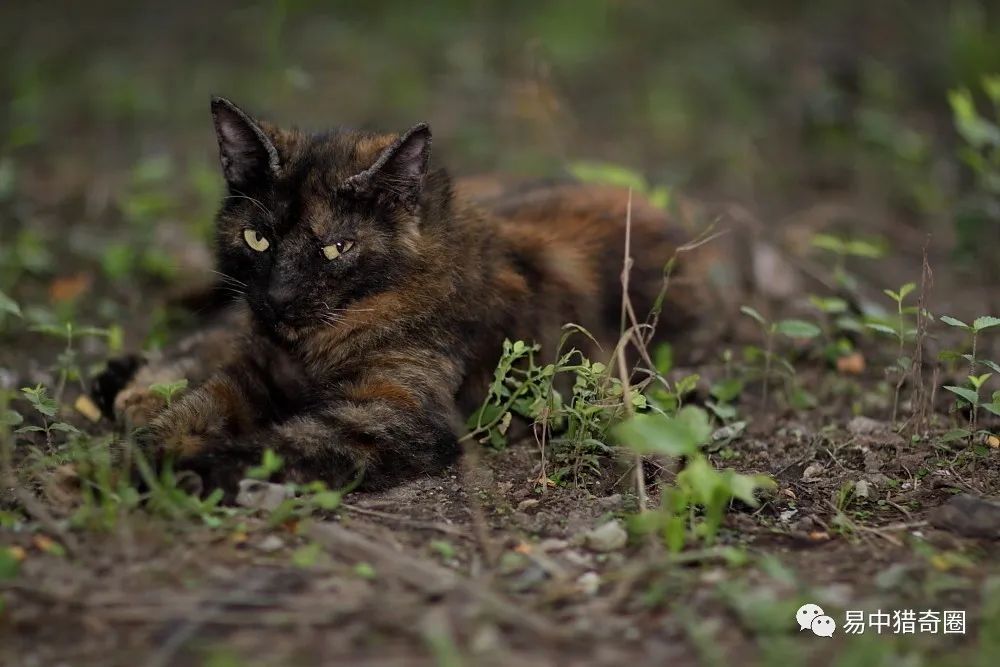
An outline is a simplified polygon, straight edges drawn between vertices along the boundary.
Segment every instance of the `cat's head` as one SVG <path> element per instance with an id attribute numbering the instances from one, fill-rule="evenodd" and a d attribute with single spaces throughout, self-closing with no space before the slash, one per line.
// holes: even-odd
<path id="1" fill-rule="evenodd" d="M 424 123 L 398 135 L 339 129 L 317 134 L 282 129 L 254 119 L 226 99 L 214 98 L 211 105 L 223 172 L 228 190 L 217 219 L 216 242 L 221 280 L 230 290 L 244 295 L 258 323 L 268 332 L 293 341 L 311 330 L 336 325 L 354 304 L 380 292 L 394 289 L 419 263 L 431 188 L 427 174 L 431 133 Z"/>

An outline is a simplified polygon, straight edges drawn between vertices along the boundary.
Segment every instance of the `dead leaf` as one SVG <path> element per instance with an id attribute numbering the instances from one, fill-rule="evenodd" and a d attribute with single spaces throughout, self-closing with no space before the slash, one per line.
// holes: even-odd
<path id="1" fill-rule="evenodd" d="M 81 273 L 71 276 L 56 278 L 50 283 L 48 291 L 50 299 L 55 302 L 63 302 L 75 300 L 82 294 L 90 289 L 94 278 L 88 273 Z"/>
<path id="2" fill-rule="evenodd" d="M 996 449 L 996 448 L 1000 448 L 1000 439 L 995 435 L 989 435 L 987 439 L 987 443 L 989 447 Z"/>
<path id="3" fill-rule="evenodd" d="M 21 562 L 25 560 L 27 554 L 26 550 L 22 547 L 18 545 L 14 545 L 7 548 L 8 554 L 16 561 Z"/>
<path id="4" fill-rule="evenodd" d="M 74 403 L 74 409 L 92 422 L 96 423 L 101 420 L 102 414 L 99 408 L 89 396 L 85 394 L 81 394 Z"/>
<path id="5" fill-rule="evenodd" d="M 831 539 L 831 538 L 828 532 L 824 531 L 816 530 L 818 531 L 811 531 L 808 535 L 810 540 L 818 542 L 821 541 L 827 541 Z"/>
<path id="6" fill-rule="evenodd" d="M 51 538 L 43 534 L 37 534 L 33 536 L 32 541 L 35 547 L 39 550 L 45 553 L 58 556 L 61 556 L 65 554 L 65 550 L 62 545 Z"/>
<path id="7" fill-rule="evenodd" d="M 514 552 L 525 555 L 530 555 L 533 550 L 530 544 L 523 542 L 519 542 L 513 549 Z"/>
<path id="8" fill-rule="evenodd" d="M 866 370 L 866 364 L 864 356 L 860 352 L 855 352 L 838 358 L 836 364 L 837 371 L 842 374 L 849 375 L 860 375 Z"/>

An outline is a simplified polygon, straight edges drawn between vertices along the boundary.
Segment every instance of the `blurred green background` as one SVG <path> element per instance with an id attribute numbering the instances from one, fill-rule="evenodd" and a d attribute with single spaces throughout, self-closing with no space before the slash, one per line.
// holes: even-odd
<path id="1" fill-rule="evenodd" d="M 836 224 L 885 237 L 903 249 L 920 249 L 926 230 L 935 232 L 934 247 L 961 267 L 994 265 L 976 253 L 1000 236 L 997 208 L 1000 134 L 982 77 L 1000 71 L 1000 4 L 983 0 L 926 1 L 734 0 L 627 1 L 327 2 L 296 0 L 243 2 L 3 2 L 0 7 L 0 288 L 9 292 L 23 271 L 54 272 L 55 259 L 98 263 L 107 278 L 177 273 L 177 260 L 162 232 L 171 225 L 197 239 L 207 233 L 220 186 L 208 107 L 210 94 L 223 94 L 263 117 L 317 129 L 340 124 L 400 130 L 424 119 L 435 129 L 435 156 L 463 174 L 496 170 L 525 175 L 559 175 L 576 162 L 597 161 L 633 169 L 655 185 L 705 200 L 737 202 L 762 222 L 778 221 L 819 204 L 847 205 Z M 969 90 L 971 132 L 957 133 L 948 91 Z"/>

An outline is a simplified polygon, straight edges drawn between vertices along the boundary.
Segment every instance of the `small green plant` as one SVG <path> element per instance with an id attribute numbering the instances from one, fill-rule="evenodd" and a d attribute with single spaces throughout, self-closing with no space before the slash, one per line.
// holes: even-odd
<path id="1" fill-rule="evenodd" d="M 793 365 L 786 359 L 775 352 L 776 336 L 781 335 L 791 339 L 804 340 L 816 338 L 821 332 L 820 328 L 814 324 L 803 320 L 791 319 L 771 322 L 755 309 L 748 306 L 742 306 L 740 310 L 759 324 L 765 339 L 764 349 L 750 348 L 745 351 L 745 356 L 750 363 L 755 363 L 758 359 L 762 359 L 762 367 L 759 374 L 763 385 L 763 402 L 765 406 L 769 405 L 769 386 L 773 378 L 777 376 L 786 380 L 789 401 L 803 407 L 812 402 L 808 396 L 795 382 L 796 373 Z"/>
<path id="2" fill-rule="evenodd" d="M 21 310 L 19 304 L 1 290 L 0 291 L 0 327 L 2 327 L 6 318 L 11 316 L 21 318 L 22 316 Z"/>
<path id="3" fill-rule="evenodd" d="M 895 425 L 897 418 L 900 394 L 907 378 L 913 370 L 913 363 L 912 358 L 904 354 L 906 343 L 916 339 L 918 332 L 910 321 L 909 317 L 917 313 L 917 306 L 904 306 L 905 299 L 916 289 L 916 283 L 910 282 L 901 286 L 897 292 L 886 288 L 883 292 L 893 301 L 896 307 L 895 317 L 884 321 L 869 321 L 864 325 L 869 329 L 893 338 L 897 343 L 897 352 L 895 361 L 887 370 L 887 374 L 895 374 L 897 378 L 894 394 L 891 420 Z M 930 314 L 925 312 L 925 316 L 930 319 Z"/>
<path id="4" fill-rule="evenodd" d="M 106 328 L 88 327 L 77 327 L 71 322 L 65 322 L 61 325 L 45 323 L 31 325 L 30 330 L 60 339 L 65 343 L 64 348 L 57 358 L 54 368 L 59 377 L 54 396 L 56 402 L 61 402 L 63 393 L 69 380 L 78 382 L 81 390 L 85 390 L 83 379 L 84 374 L 80 366 L 79 355 L 74 343 L 77 338 L 91 336 L 105 339 L 108 343 L 109 348 L 113 349 L 120 344 L 121 330 L 117 327 Z"/>
<path id="5" fill-rule="evenodd" d="M 73 434 L 81 433 L 77 428 L 64 422 L 51 420 L 57 415 L 58 405 L 55 399 L 48 396 L 47 388 L 39 384 L 32 388 L 25 387 L 21 389 L 23 395 L 42 418 L 42 426 L 30 425 L 22 426 L 14 432 L 19 433 L 40 432 L 45 434 L 46 441 L 49 446 L 53 445 L 52 432 L 61 432 Z"/>
<path id="6" fill-rule="evenodd" d="M 970 324 L 949 316 L 941 316 L 940 321 L 948 325 L 966 331 L 969 336 L 970 353 L 961 355 L 969 364 L 969 387 L 945 386 L 945 389 L 957 395 L 970 406 L 969 432 L 970 436 L 975 432 L 979 410 L 982 409 L 1000 416 L 1000 397 L 995 393 L 989 402 L 981 402 L 981 388 L 994 373 L 1000 373 L 1000 365 L 990 360 L 978 358 L 978 341 L 980 333 L 1000 325 L 1000 318 L 989 316 L 978 317 Z M 983 366 L 989 369 L 990 373 L 978 374 L 978 366 Z"/>
<path id="7" fill-rule="evenodd" d="M 570 173 L 579 180 L 586 183 L 600 183 L 626 188 L 643 195 L 655 206 L 662 209 L 669 207 L 671 191 L 667 186 L 653 186 L 640 174 L 623 166 L 600 162 L 575 162 L 569 166 Z"/>
<path id="8" fill-rule="evenodd" d="M 847 271 L 847 259 L 852 258 L 879 259 L 885 255 L 885 243 L 877 239 L 860 239 L 841 237 L 829 234 L 817 234 L 812 239 L 812 246 L 825 251 L 833 257 L 832 271 L 836 284 L 852 292 L 857 289 L 857 279 Z"/>
<path id="9" fill-rule="evenodd" d="M 541 365 L 535 359 L 540 347 L 519 341 L 505 341 L 488 395 L 481 408 L 472 415 L 467 424 L 470 431 L 462 440 L 474 439 L 497 448 L 506 446 L 507 431 L 515 415 L 537 422 L 547 434 L 558 433 L 548 441 L 549 451 L 542 453 L 557 467 L 547 478 L 558 483 L 570 478 L 578 484 L 583 474 L 599 472 L 600 456 L 611 453 L 607 436 L 608 426 L 624 414 L 623 403 L 624 388 L 620 380 L 612 376 L 606 364 L 590 361 L 577 349 L 560 352 L 571 334 L 582 331 L 575 327 L 568 327 L 559 346 L 556 363 Z M 647 408 L 647 400 L 639 387 L 631 387 L 629 400 L 634 408 Z M 570 395 L 566 399 L 556 387 L 556 381 L 570 383 Z"/>
<path id="10" fill-rule="evenodd" d="M 247 470 L 246 475 L 249 478 L 267 481 L 275 474 L 280 471 L 284 464 L 284 459 L 270 448 L 264 450 L 261 463 L 257 466 L 252 467 Z"/>
<path id="11" fill-rule="evenodd" d="M 149 390 L 156 395 L 162 397 L 167 407 L 171 406 L 175 397 L 188 388 L 188 379 L 181 379 L 172 382 L 164 383 L 157 383 L 150 385 Z"/>
<path id="12" fill-rule="evenodd" d="M 981 257 L 986 248 L 992 248 L 991 244 L 985 244 L 981 241 L 990 236 L 1000 223 L 1000 213 L 996 204 L 1000 198 L 1000 73 L 982 77 L 981 88 L 993 107 L 993 118 L 978 111 L 972 90 L 963 87 L 950 91 L 948 97 L 955 127 L 963 142 L 958 156 L 970 169 L 975 181 L 975 187 L 959 205 L 955 223 L 959 254 L 970 258 Z"/>
<path id="13" fill-rule="evenodd" d="M 705 409 L 688 405 L 672 416 L 659 413 L 637 414 L 613 427 L 614 438 L 640 455 L 656 455 L 674 459 L 682 457 L 685 462 L 673 485 L 664 485 L 661 489 L 661 506 L 658 511 L 639 515 L 636 519 L 638 531 L 659 531 L 666 546 L 673 552 L 680 552 L 693 537 L 711 545 L 717 536 L 726 508 L 736 499 L 752 507 L 758 506 L 756 491 L 775 487 L 774 481 L 764 475 L 745 475 L 729 469 L 719 470 L 712 466 L 703 450 L 710 440 L 713 430 Z"/>

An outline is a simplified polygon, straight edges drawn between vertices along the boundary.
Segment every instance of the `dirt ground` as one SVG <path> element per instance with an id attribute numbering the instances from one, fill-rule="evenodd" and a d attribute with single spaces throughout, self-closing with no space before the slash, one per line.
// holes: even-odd
<path id="1" fill-rule="evenodd" d="M 333 11 L 295 3 L 180 3 L 169 13 L 150 3 L 46 3 L 42 8 L 14 2 L 0 7 L 0 55 L 7 62 L 0 101 L 0 290 L 20 303 L 23 318 L 0 318 L 0 388 L 17 398 L 10 406 L 29 415 L 20 386 L 59 386 L 60 338 L 30 329 L 39 324 L 111 327 L 112 336 L 78 336 L 72 352 L 81 377 L 67 381 L 58 414 L 99 445 L 111 432 L 108 422 L 91 422 L 73 408 L 82 386 L 111 353 L 159 346 L 193 325 L 198 316 L 171 304 L 209 278 L 211 217 L 220 189 L 206 100 L 221 92 L 287 121 L 405 127 L 424 117 L 433 120 L 436 153 L 464 174 L 497 170 L 521 175 L 564 176 L 566 163 L 593 158 L 626 165 L 676 189 L 675 207 L 691 205 L 741 235 L 733 265 L 760 260 L 750 301 L 767 314 L 816 318 L 806 298 L 830 290 L 830 264 L 808 241 L 820 232 L 883 238 L 890 251 L 881 259 L 849 262 L 862 301 L 884 301 L 882 290 L 920 279 L 924 247 L 934 276 L 926 307 L 964 319 L 1000 312 L 995 253 L 977 262 L 958 258 L 961 239 L 952 215 L 963 182 L 944 98 L 968 61 L 939 65 L 955 44 L 1000 43 L 989 11 L 948 22 L 930 10 L 907 28 L 895 24 L 892 9 L 790 10 L 777 2 L 755 15 L 692 9 L 664 17 L 625 2 L 609 15 L 589 1 L 547 14 L 485 3 L 471 19 L 444 2 L 416 18 L 398 3 L 347 3 Z M 893 343 L 869 334 L 855 340 L 864 369 L 840 368 L 801 344 L 786 346 L 802 385 L 820 400 L 807 410 L 762 397 L 753 383 L 735 405 L 746 430 L 708 451 L 713 466 L 772 476 L 777 485 L 756 509 L 733 503 L 714 544 L 695 543 L 676 555 L 636 528 L 639 505 L 628 466 L 608 456 L 584 484 L 543 485 L 540 450 L 530 437 L 499 451 L 472 444 L 468 465 L 382 493 L 349 494 L 336 509 L 274 523 L 266 510 L 237 509 L 176 518 L 143 507 L 122 510 L 97 527 L 77 522 L 76 503 L 50 484 L 69 447 L 34 433 L 17 439 L 13 451 L 14 483 L 0 488 L 0 665 L 274 666 L 328 664 L 373 665 L 996 665 L 1000 659 L 1000 522 L 987 499 L 1000 495 L 1000 449 L 983 435 L 972 442 L 945 437 L 966 420 L 940 386 L 964 382 L 964 371 L 936 362 L 938 351 L 963 344 L 961 334 L 938 325 L 927 340 L 923 380 L 932 408 L 927 427 L 919 429 L 913 382 L 903 388 L 899 424 L 891 422 Z M 722 351 L 762 342 L 736 301 L 712 319 L 738 323 L 727 333 L 696 336 L 687 370 L 701 375 L 697 402 L 723 372 Z M 850 611 L 964 610 L 965 633 L 843 632 Z M 831 639 L 798 630 L 796 609 L 818 603 L 839 625 Z M 649 460 L 649 511 L 658 507 L 658 482 L 672 483 L 673 462 Z M 983 336 L 980 355 L 1000 361 L 998 336 Z M 916 137 L 928 158 L 917 160 L 896 145 Z M 979 67 L 1000 69 L 1000 57 L 983 45 Z M 875 138 L 871 118 L 897 122 Z M 986 415 L 980 426 L 998 433 L 998 419 Z M 767 263 L 768 248 L 780 248 L 783 262 Z M 992 227 L 977 245 L 996 245 Z M 961 35 L 936 35 L 944 23 Z"/>

